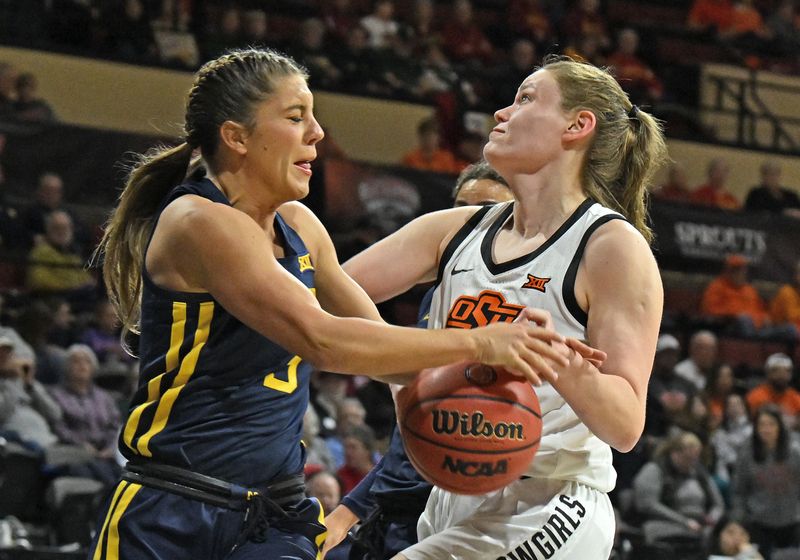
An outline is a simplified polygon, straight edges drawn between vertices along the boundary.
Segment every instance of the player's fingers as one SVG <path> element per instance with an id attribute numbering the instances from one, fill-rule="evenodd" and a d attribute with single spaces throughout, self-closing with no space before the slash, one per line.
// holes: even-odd
<path id="1" fill-rule="evenodd" d="M 551 340 L 546 339 L 544 340 L 537 338 L 531 338 L 529 341 L 528 348 L 534 351 L 542 357 L 558 365 L 565 366 L 569 365 L 569 359 L 558 346 L 551 344 Z M 556 339 L 554 342 L 559 343 Z"/>
<path id="2" fill-rule="evenodd" d="M 604 362 L 608 355 L 604 351 L 594 348 L 579 340 L 574 338 L 567 338 L 564 343 L 586 359 L 591 360 L 595 363 L 595 361 Z"/>
<path id="3" fill-rule="evenodd" d="M 551 314 L 547 311 L 542 309 L 527 307 L 526 306 L 517 317 L 515 321 L 525 320 L 539 324 L 541 326 L 548 328 L 552 328 L 553 323 Z"/>
<path id="4" fill-rule="evenodd" d="M 530 325 L 527 332 L 529 336 L 548 342 L 565 342 L 566 340 L 564 336 L 551 329 L 545 327 Z"/>
<path id="5" fill-rule="evenodd" d="M 558 377 L 552 366 L 553 361 L 546 357 L 540 352 L 528 348 L 520 354 L 520 356 L 536 374 L 539 381 L 537 386 L 541 385 L 541 380 L 546 380 L 551 382 L 555 381 Z"/>
<path id="6" fill-rule="evenodd" d="M 542 384 L 541 378 L 537 374 L 533 368 L 525 361 L 521 359 L 518 359 L 513 366 L 506 367 L 507 370 L 514 375 L 525 378 L 529 382 L 535 386 L 541 386 Z"/>

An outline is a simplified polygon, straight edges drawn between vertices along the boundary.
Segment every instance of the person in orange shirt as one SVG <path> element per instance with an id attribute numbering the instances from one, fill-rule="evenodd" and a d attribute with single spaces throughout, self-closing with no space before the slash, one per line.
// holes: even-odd
<path id="1" fill-rule="evenodd" d="M 766 381 L 750 390 L 746 396 L 749 409 L 754 414 L 765 404 L 774 404 L 780 407 L 787 425 L 790 429 L 796 426 L 800 412 L 800 392 L 790 386 L 793 368 L 793 362 L 786 354 L 777 353 L 769 356 L 766 361 L 764 366 L 766 377 Z"/>
<path id="2" fill-rule="evenodd" d="M 652 194 L 655 198 L 682 202 L 686 202 L 690 200 L 692 192 L 688 185 L 688 176 L 685 167 L 681 164 L 677 162 L 673 162 L 670 166 L 668 171 L 667 182 L 655 189 Z"/>
<path id="3" fill-rule="evenodd" d="M 461 169 L 453 153 L 446 149 L 440 147 L 441 137 L 437 122 L 434 117 L 424 119 L 419 123 L 417 131 L 418 139 L 418 147 L 404 155 L 402 159 L 402 164 L 416 169 L 444 173 L 457 174 Z"/>
<path id="4" fill-rule="evenodd" d="M 726 31 L 730 28 L 733 18 L 733 7 L 730 0 L 695 0 L 690 10 L 687 21 L 687 26 L 692 30 L 698 31 L 713 30 L 720 32 Z"/>
<path id="5" fill-rule="evenodd" d="M 624 28 L 617 35 L 617 49 L 608 57 L 607 62 L 615 76 L 634 102 L 641 103 L 652 103 L 661 99 L 663 92 L 663 84 L 653 71 L 638 55 L 638 51 L 640 39 L 637 31 L 631 28 Z"/>
<path id="6" fill-rule="evenodd" d="M 797 329 L 800 329 L 800 260 L 796 264 L 794 280 L 793 283 L 787 283 L 780 288 L 771 303 L 770 310 L 772 321 L 777 324 L 782 323 L 793 323 Z"/>
<path id="7" fill-rule="evenodd" d="M 737 210 L 741 208 L 741 202 L 726 189 L 725 184 L 730 172 L 730 166 L 723 158 L 714 158 L 709 163 L 707 170 L 707 183 L 698 187 L 691 195 L 691 201 L 698 204 L 730 210 Z"/>
<path id="8" fill-rule="evenodd" d="M 794 325 L 773 325 L 766 310 L 765 304 L 756 289 L 747 281 L 748 265 L 747 259 L 740 255 L 730 255 L 726 258 L 724 268 L 721 274 L 709 283 L 703 295 L 701 303 L 701 312 L 708 316 L 725 320 L 732 334 L 740 336 L 792 340 L 796 340 L 798 332 Z"/>

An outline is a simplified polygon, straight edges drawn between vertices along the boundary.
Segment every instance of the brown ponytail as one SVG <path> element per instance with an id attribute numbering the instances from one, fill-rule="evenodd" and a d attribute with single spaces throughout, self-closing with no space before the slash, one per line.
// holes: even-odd
<path id="1" fill-rule="evenodd" d="M 542 68 L 552 73 L 558 83 L 562 97 L 562 109 L 568 112 L 583 110 L 591 111 L 597 119 L 596 131 L 585 161 L 582 176 L 584 192 L 593 199 L 625 216 L 648 241 L 652 241 L 652 232 L 647 224 L 647 209 L 648 189 L 658 169 L 668 160 L 666 144 L 661 123 L 648 113 L 632 105 L 625 93 L 611 74 L 590 64 L 582 63 L 563 57 L 547 58 Z"/>

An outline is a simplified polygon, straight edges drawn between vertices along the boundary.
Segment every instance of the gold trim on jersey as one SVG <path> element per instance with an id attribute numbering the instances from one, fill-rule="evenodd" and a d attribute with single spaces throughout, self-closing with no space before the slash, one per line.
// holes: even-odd
<path id="1" fill-rule="evenodd" d="M 192 347 L 182 360 L 179 359 L 179 352 L 185 336 L 186 304 L 182 302 L 174 302 L 170 345 L 166 358 L 166 371 L 148 382 L 148 400 L 134 409 L 126 425 L 123 437 L 125 444 L 135 452 L 147 457 L 153 456 L 149 446 L 150 440 L 165 428 L 172 409 L 180 393 L 195 371 L 201 351 L 208 339 L 214 308 L 214 301 L 199 303 L 198 324 L 194 336 Z M 133 440 L 138 429 L 142 414 L 148 407 L 157 402 L 157 407 L 150 427 L 137 441 L 134 448 Z M 170 388 L 160 395 L 161 382 L 165 374 L 179 368 L 179 372 L 175 377 Z"/>
<path id="2" fill-rule="evenodd" d="M 123 481 L 118 486 L 115 492 L 96 543 L 93 560 L 119 560 L 119 523 L 123 515 L 136 494 L 141 490 L 142 486 L 138 484 Z M 103 551 L 105 547 L 105 555 Z"/>
<path id="3" fill-rule="evenodd" d="M 123 441 L 128 448 L 137 453 L 142 453 L 138 446 L 134 447 L 133 442 L 142 415 L 145 410 L 159 399 L 161 382 L 164 375 L 177 369 L 179 365 L 179 352 L 184 339 L 187 306 L 185 302 L 173 302 L 172 313 L 172 322 L 170 338 L 170 345 L 166 355 L 165 372 L 154 377 L 147 383 L 147 400 L 135 408 L 127 421 L 123 434 Z"/>

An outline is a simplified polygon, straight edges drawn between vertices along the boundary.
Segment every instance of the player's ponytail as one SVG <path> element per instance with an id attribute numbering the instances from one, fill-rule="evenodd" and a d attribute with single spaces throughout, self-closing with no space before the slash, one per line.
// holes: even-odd
<path id="1" fill-rule="evenodd" d="M 625 216 L 648 241 L 652 241 L 652 233 L 647 224 L 647 199 L 648 187 L 659 167 L 668 160 L 666 146 L 661 125 L 653 116 L 631 104 L 627 95 L 608 71 L 567 58 L 554 56 L 547 58 L 542 68 L 552 73 L 558 83 L 562 98 L 562 109 L 568 112 L 583 110 L 591 111 L 596 117 L 595 133 L 586 155 L 582 172 L 582 185 L 587 196 Z"/>
<path id="2" fill-rule="evenodd" d="M 120 196 L 118 205 L 113 212 L 107 224 L 101 241 L 95 253 L 103 261 L 103 276 L 109 297 L 123 325 L 123 335 L 129 331 L 138 332 L 139 304 L 142 284 L 141 274 L 146 246 L 153 229 L 157 211 L 168 192 L 184 180 L 189 166 L 193 150 L 189 144 L 185 142 L 170 148 L 161 147 L 139 156 L 139 160 L 131 169 L 125 187 Z"/>

